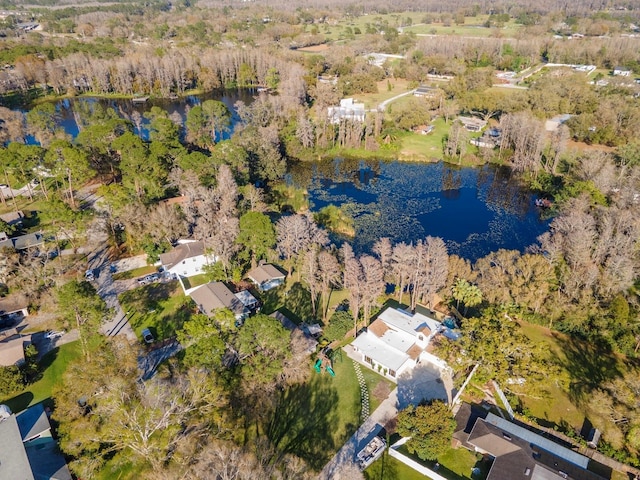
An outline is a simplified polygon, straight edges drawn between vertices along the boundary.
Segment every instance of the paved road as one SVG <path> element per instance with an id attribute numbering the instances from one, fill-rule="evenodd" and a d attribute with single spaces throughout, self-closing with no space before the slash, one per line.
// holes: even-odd
<path id="1" fill-rule="evenodd" d="M 395 96 L 380 103 L 378 106 L 377 110 L 381 112 L 385 110 L 388 104 L 398 99 L 408 95 L 412 95 L 415 91 L 415 89 L 410 91 L 409 91 Z"/>

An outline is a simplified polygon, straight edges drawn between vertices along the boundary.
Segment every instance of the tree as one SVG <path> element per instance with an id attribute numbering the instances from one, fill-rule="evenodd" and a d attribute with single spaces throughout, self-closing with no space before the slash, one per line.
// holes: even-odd
<path id="1" fill-rule="evenodd" d="M 406 444 L 410 453 L 415 453 L 423 460 L 435 461 L 450 448 L 452 436 L 455 429 L 456 423 L 450 410 L 444 402 L 437 400 L 416 407 L 411 405 L 398 413 L 397 432 L 404 437 L 412 437 Z"/>
<path id="2" fill-rule="evenodd" d="M 276 237 L 274 228 L 268 216 L 262 213 L 250 211 L 240 217 L 239 228 L 239 232 L 236 243 L 245 249 L 240 254 L 249 257 L 253 269 L 257 264 L 257 260 L 261 258 L 266 258 L 268 252 L 272 249 L 276 242 Z"/>
<path id="3" fill-rule="evenodd" d="M 326 232 L 318 227 L 309 216 L 296 214 L 281 217 L 276 224 L 278 250 L 284 257 L 288 267 L 287 273 L 290 275 L 292 267 L 292 259 L 300 253 L 309 249 L 312 244 L 319 246 L 324 246 L 328 244 L 329 240 Z"/>
<path id="4" fill-rule="evenodd" d="M 100 298 L 92 285 L 85 281 L 80 282 L 76 280 L 72 280 L 57 289 L 57 296 L 58 310 L 66 324 L 67 328 L 72 327 L 77 328 L 79 332 L 82 352 L 86 360 L 90 360 L 91 350 L 89 347 L 89 339 L 94 336 L 107 312 L 107 308 L 105 302 Z"/>
<path id="5" fill-rule="evenodd" d="M 465 306 L 465 315 L 466 315 L 468 307 L 472 307 L 478 305 L 482 302 L 482 293 L 478 287 L 478 286 L 471 284 L 464 278 L 458 278 L 455 283 L 452 289 L 452 296 L 457 301 L 456 308 L 457 310 L 459 307 L 459 303 L 462 302 Z"/>
<path id="6" fill-rule="evenodd" d="M 234 345 L 237 351 L 241 366 L 241 374 L 247 388 L 252 391 L 255 387 L 272 388 L 276 386 L 276 381 L 283 370 L 285 359 L 290 356 L 290 334 L 277 319 L 263 314 L 258 314 L 247 319 L 237 335 Z"/>
<path id="7" fill-rule="evenodd" d="M 46 148 L 57 135 L 59 129 L 57 124 L 58 116 L 54 104 L 46 102 L 38 105 L 31 109 L 26 115 L 28 133 L 34 136 L 36 140 L 41 146 Z"/>
<path id="8" fill-rule="evenodd" d="M 0 366 L 0 398 L 7 398 L 20 391 L 24 388 L 24 383 L 23 376 L 20 370 L 17 366 Z"/>
<path id="9" fill-rule="evenodd" d="M 231 123 L 231 114 L 225 104 L 216 100 L 206 100 L 200 105 L 191 108 L 187 114 L 186 125 L 188 134 L 187 137 L 192 143 L 204 148 L 212 148 L 215 144 L 219 136 L 228 131 Z"/>
<path id="10" fill-rule="evenodd" d="M 384 291 L 385 286 L 384 277 L 384 271 L 381 262 L 369 255 L 361 255 L 360 262 L 362 267 L 363 277 L 362 289 L 363 317 L 366 325 L 370 318 L 371 307 L 376 304 L 378 298 Z"/>
<path id="11" fill-rule="evenodd" d="M 193 315 L 184 325 L 182 330 L 177 333 L 178 340 L 185 348 L 185 354 L 184 361 L 186 366 L 203 368 L 209 371 L 219 369 L 222 364 L 222 358 L 226 348 L 222 335 L 224 331 L 228 332 L 234 326 L 235 318 L 232 312 L 227 309 L 221 309 L 214 312 L 212 319 L 202 314 Z"/>
<path id="12" fill-rule="evenodd" d="M 68 142 L 63 140 L 58 140 L 52 143 L 45 156 L 48 162 L 54 165 L 54 171 L 57 177 L 68 185 L 68 196 L 71 207 L 75 208 L 74 186 L 80 186 L 94 176 L 95 172 L 91 167 L 86 152 L 72 145 Z"/>
<path id="13" fill-rule="evenodd" d="M 340 340 L 344 339 L 346 334 L 353 327 L 353 318 L 347 311 L 336 311 L 329 320 L 328 324 L 324 329 L 323 334 L 329 341 Z"/>
<path id="14" fill-rule="evenodd" d="M 348 290 L 349 294 L 349 304 L 352 314 L 354 322 L 354 336 L 357 335 L 360 311 L 363 301 L 363 292 L 365 279 L 361 263 L 355 256 L 345 256 L 343 282 L 344 288 Z"/>
<path id="15" fill-rule="evenodd" d="M 318 274 L 321 284 L 321 298 L 322 320 L 326 325 L 326 323 L 330 297 L 332 289 L 337 286 L 341 276 L 341 270 L 340 265 L 336 257 L 330 252 L 323 249 L 318 255 L 318 260 L 319 270 Z"/>

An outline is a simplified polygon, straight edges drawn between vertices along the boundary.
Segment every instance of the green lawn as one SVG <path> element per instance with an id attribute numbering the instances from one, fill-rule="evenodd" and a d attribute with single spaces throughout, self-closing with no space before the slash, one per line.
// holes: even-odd
<path id="1" fill-rule="evenodd" d="M 154 283 L 125 292 L 118 297 L 125 312 L 129 312 L 131 326 L 140 338 L 143 328 L 149 328 L 156 339 L 161 340 L 175 335 L 176 331 L 182 328 L 183 324 L 195 311 L 190 298 L 184 295 L 178 281 L 174 281 L 166 283 Z"/>
<path id="2" fill-rule="evenodd" d="M 490 28 L 477 24 L 473 24 L 467 20 L 464 25 L 454 25 L 446 26 L 442 24 L 426 24 L 413 26 L 404 28 L 404 32 L 408 33 L 410 32 L 422 35 L 449 35 L 471 37 L 514 37 L 521 25 L 510 22 L 506 24 L 504 28 L 498 28 L 494 27 Z"/>
<path id="3" fill-rule="evenodd" d="M 182 279 L 184 286 L 184 288 L 188 290 L 188 289 L 203 285 L 209 282 L 205 274 L 199 274 L 189 277 L 183 277 Z"/>
<path id="4" fill-rule="evenodd" d="M 438 459 L 440 466 L 436 472 L 449 480 L 464 480 L 471 479 L 471 469 L 477 466 L 483 471 L 484 476 L 476 476 L 472 479 L 477 480 L 485 478 L 488 471 L 488 465 L 481 464 L 482 457 L 471 452 L 463 448 L 455 449 L 451 448 L 443 455 Z M 427 477 L 386 454 L 370 466 L 365 472 L 365 477 L 370 480 L 412 480 L 425 479 Z M 415 456 L 408 453 L 404 447 L 400 447 L 399 451 L 415 461 L 433 469 L 435 462 L 424 462 Z"/>
<path id="5" fill-rule="evenodd" d="M 50 398 L 52 389 L 61 379 L 69 363 L 77 358 L 81 355 L 80 347 L 80 343 L 76 341 L 61 346 L 46 354 L 39 363 L 42 373 L 39 379 L 27 387 L 23 392 L 9 399 L 0 399 L 0 404 L 4 403 L 8 405 L 14 413 L 19 412 L 32 405 L 46 400 Z"/>
<path id="6" fill-rule="evenodd" d="M 143 276 L 149 274 L 156 273 L 158 268 L 152 265 L 147 265 L 149 266 L 140 267 L 132 270 L 121 272 L 116 273 L 112 276 L 113 280 L 122 280 L 135 278 Z"/>
<path id="7" fill-rule="evenodd" d="M 450 124 L 445 123 L 444 119 L 438 118 L 433 123 L 435 128 L 430 134 L 424 135 L 408 132 L 399 139 L 401 146 L 399 154 L 399 159 L 403 160 L 418 161 L 424 161 L 441 160 L 443 157 L 443 142 L 444 136 L 449 132 Z"/>
<path id="8" fill-rule="evenodd" d="M 377 83 L 378 91 L 377 93 L 360 94 L 353 94 L 354 101 L 360 102 L 365 104 L 365 108 L 370 109 L 378 108 L 378 105 L 384 101 L 411 90 L 410 86 L 410 82 L 404 79 L 386 79 Z M 389 84 L 391 86 L 391 90 L 387 89 Z M 412 97 L 412 95 L 408 95 L 407 97 Z M 391 102 L 390 104 L 395 104 L 395 102 Z"/>

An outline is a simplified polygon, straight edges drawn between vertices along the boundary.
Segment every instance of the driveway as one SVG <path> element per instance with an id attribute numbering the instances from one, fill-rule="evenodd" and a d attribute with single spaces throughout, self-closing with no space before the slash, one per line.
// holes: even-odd
<path id="1" fill-rule="evenodd" d="M 338 452 L 328 464 L 323 469 L 318 478 L 321 480 L 340 480 L 339 472 L 345 464 L 356 464 L 356 454 L 365 447 L 373 437 L 377 435 L 386 423 L 397 416 L 398 412 L 396 407 L 397 403 L 397 389 L 394 389 L 366 421 L 360 426 L 356 432 Z"/>

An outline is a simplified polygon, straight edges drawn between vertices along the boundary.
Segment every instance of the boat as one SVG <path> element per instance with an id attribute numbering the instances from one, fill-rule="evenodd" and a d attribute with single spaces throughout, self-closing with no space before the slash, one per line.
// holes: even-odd
<path id="1" fill-rule="evenodd" d="M 386 441 L 378 436 L 375 436 L 357 455 L 357 462 L 360 469 L 363 470 L 365 469 L 379 458 L 384 452 L 386 448 Z"/>
<path id="2" fill-rule="evenodd" d="M 148 101 L 149 97 L 147 96 L 143 97 L 134 97 L 132 100 L 133 103 L 144 103 Z"/>
<path id="3" fill-rule="evenodd" d="M 544 208 L 551 208 L 553 204 L 549 199 L 539 198 L 535 200 L 535 204 L 537 207 Z"/>

